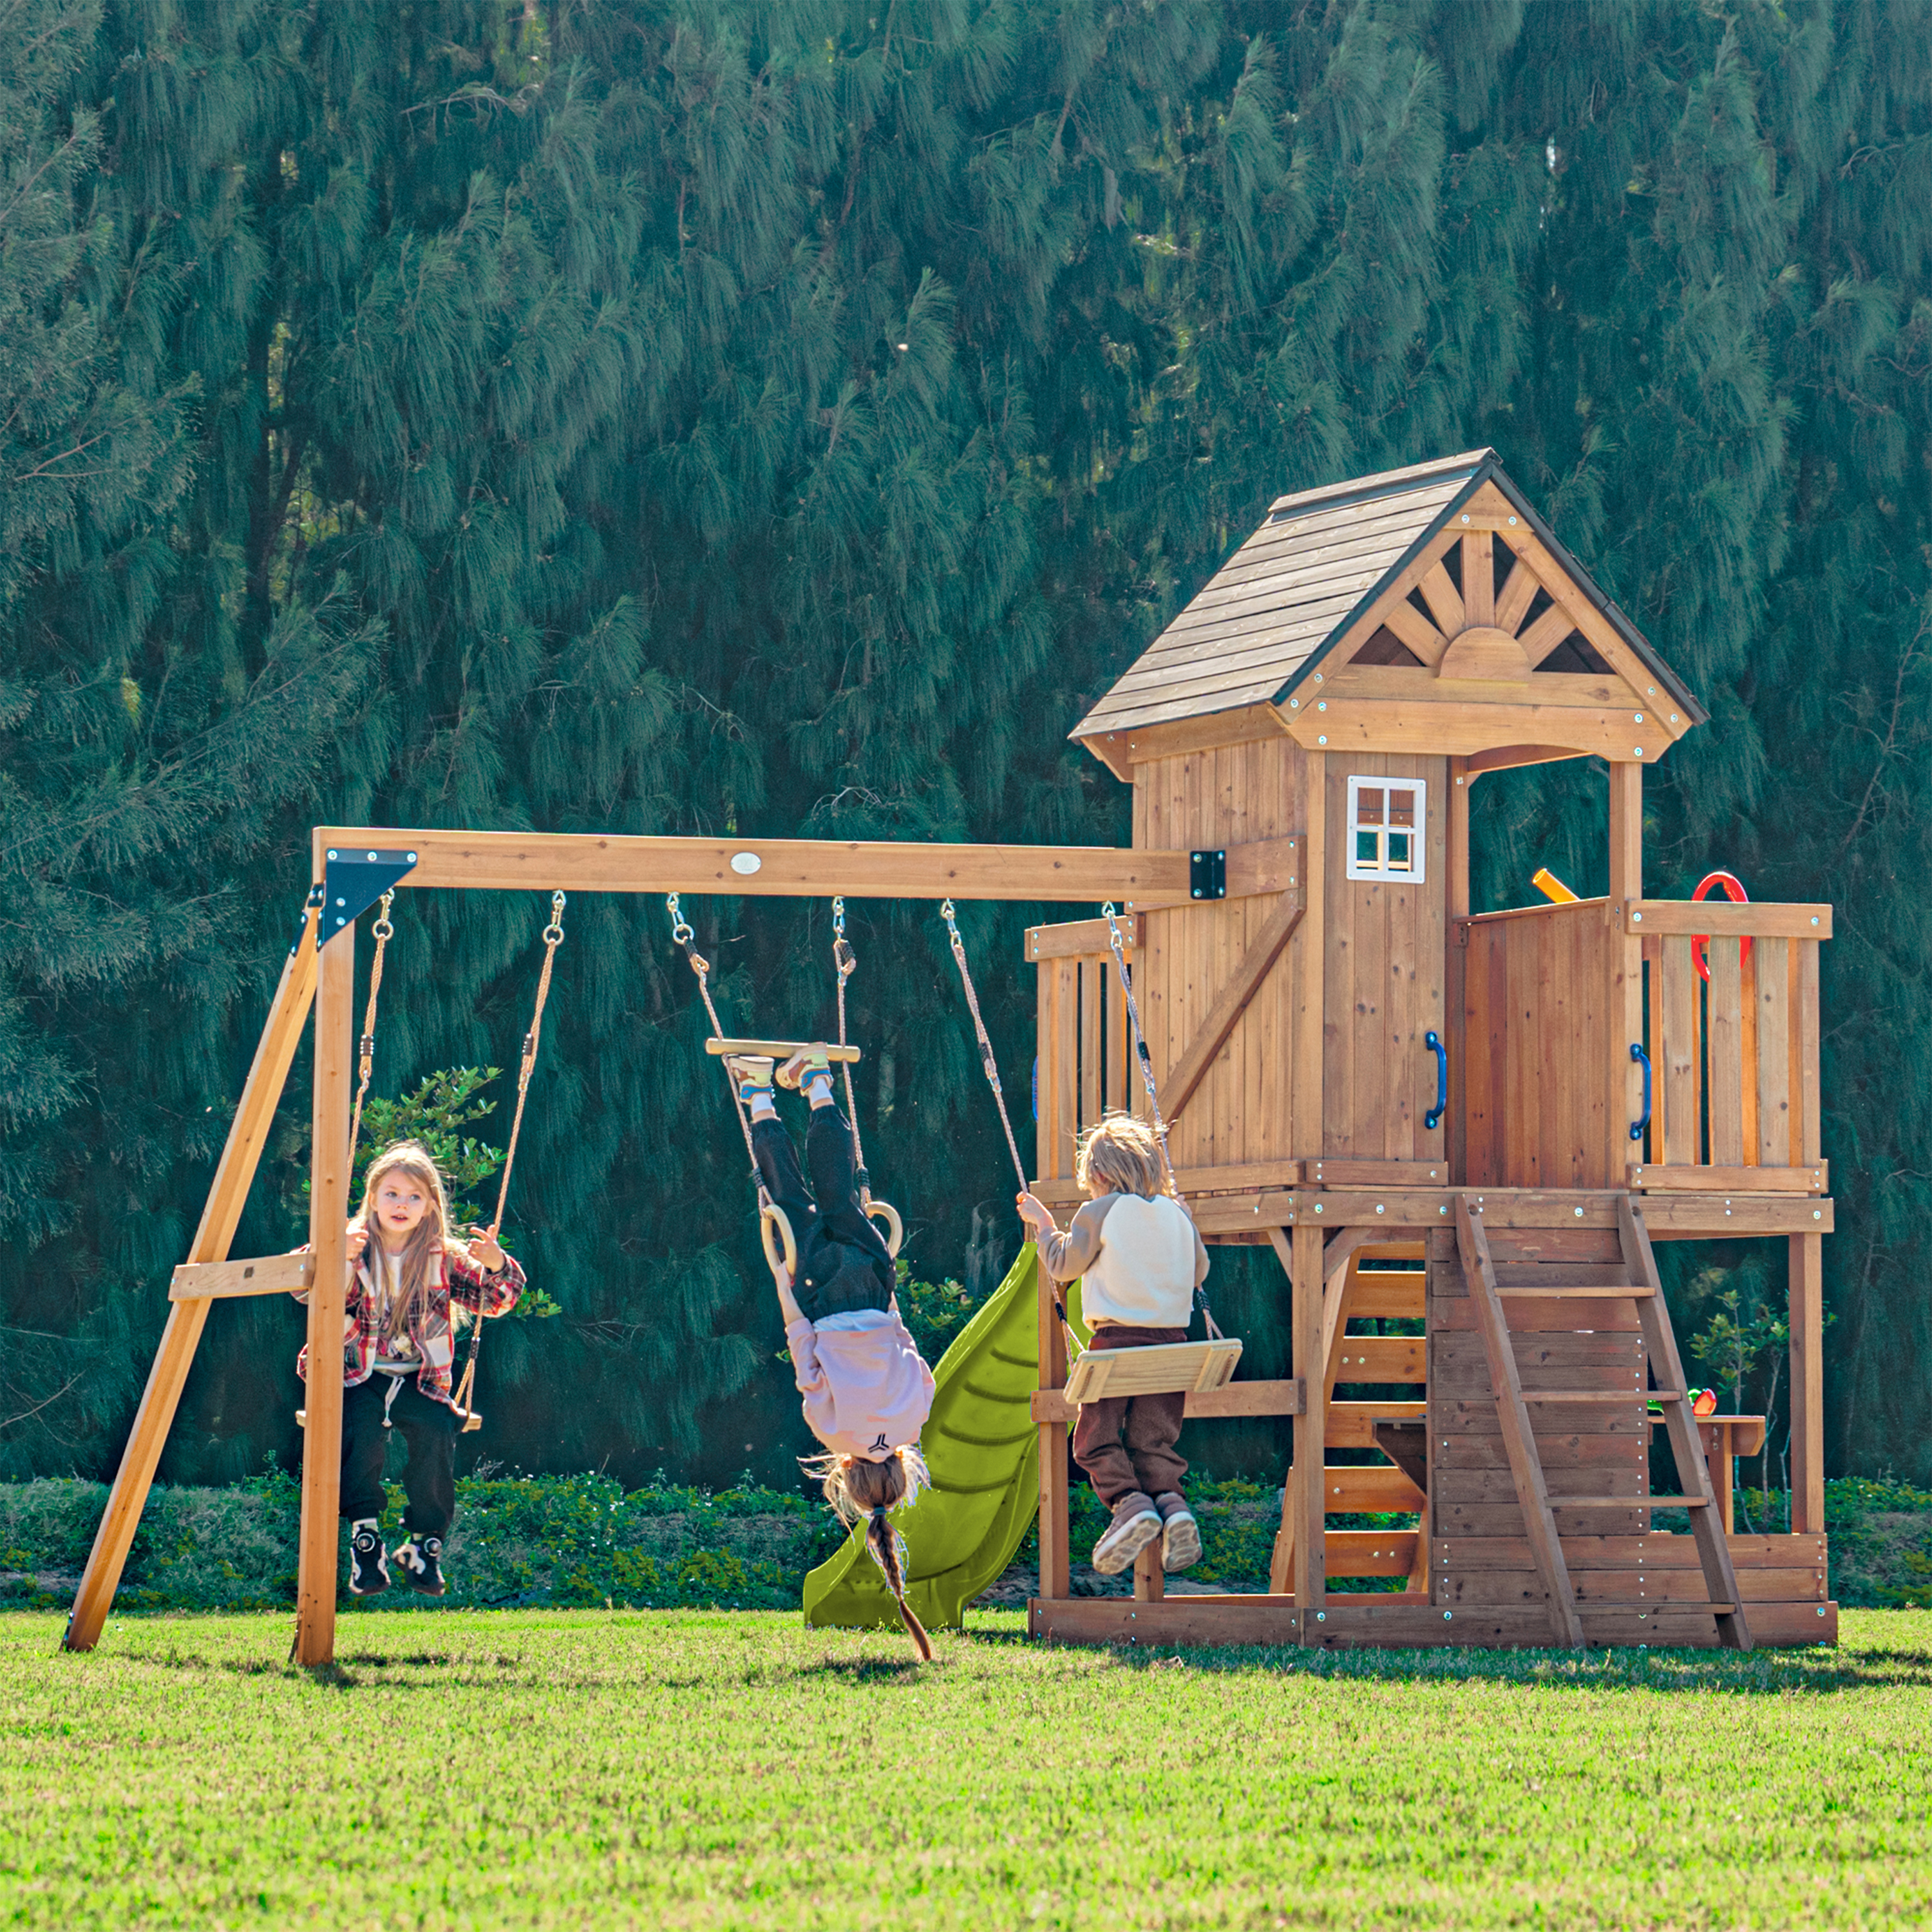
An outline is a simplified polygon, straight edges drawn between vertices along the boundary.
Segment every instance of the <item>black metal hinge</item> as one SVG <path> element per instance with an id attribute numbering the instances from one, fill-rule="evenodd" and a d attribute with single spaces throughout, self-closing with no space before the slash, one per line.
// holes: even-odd
<path id="1" fill-rule="evenodd" d="M 1196 900 L 1219 900 L 1226 898 L 1225 849 L 1190 851 L 1190 896 Z"/>

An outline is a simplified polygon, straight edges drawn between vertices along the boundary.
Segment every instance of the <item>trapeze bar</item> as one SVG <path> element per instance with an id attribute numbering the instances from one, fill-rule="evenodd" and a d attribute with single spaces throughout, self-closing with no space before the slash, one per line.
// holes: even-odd
<path id="1" fill-rule="evenodd" d="M 852 1045 L 822 1044 L 816 1042 L 766 1040 L 712 1038 L 705 1042 L 705 1051 L 711 1055 L 748 1055 L 783 1060 L 808 1048 L 823 1051 L 828 1061 L 856 1064 L 862 1058 L 860 1048 Z"/>

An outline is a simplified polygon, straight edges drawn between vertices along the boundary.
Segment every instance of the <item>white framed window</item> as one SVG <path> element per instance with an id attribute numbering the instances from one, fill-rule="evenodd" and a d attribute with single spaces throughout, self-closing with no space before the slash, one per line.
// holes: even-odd
<path id="1" fill-rule="evenodd" d="M 1418 779 L 1350 776 L 1348 781 L 1347 877 L 1352 880 L 1421 881 L 1424 878 L 1426 810 L 1425 782 Z"/>

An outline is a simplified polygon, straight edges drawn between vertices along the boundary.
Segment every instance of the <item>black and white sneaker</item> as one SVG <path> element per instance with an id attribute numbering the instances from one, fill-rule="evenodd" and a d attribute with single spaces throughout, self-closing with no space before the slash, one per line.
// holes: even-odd
<path id="1" fill-rule="evenodd" d="M 411 1537 L 392 1554 L 406 1580 L 419 1593 L 436 1597 L 443 1594 L 446 1586 L 439 1565 L 442 1546 L 441 1538 L 433 1536 Z"/>
<path id="2" fill-rule="evenodd" d="M 386 1590 L 391 1581 L 376 1520 L 364 1520 L 352 1524 L 348 1588 L 351 1594 L 364 1597 Z"/>

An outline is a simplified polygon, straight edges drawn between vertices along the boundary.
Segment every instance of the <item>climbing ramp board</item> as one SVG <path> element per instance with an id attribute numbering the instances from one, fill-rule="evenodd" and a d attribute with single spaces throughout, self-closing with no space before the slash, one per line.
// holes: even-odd
<path id="1" fill-rule="evenodd" d="M 1038 1504 L 1038 1426 L 1030 1420 L 1030 1397 L 1038 1383 L 1037 1250 L 1029 1242 L 998 1288 L 952 1344 L 935 1370 L 935 1400 L 920 1442 L 934 1483 L 911 1508 L 893 1516 L 909 1547 L 908 1602 L 928 1628 L 959 1624 L 965 1607 L 1004 1573 L 1030 1526 Z M 899 1628 L 898 1616 L 877 1565 L 866 1551 L 861 1525 L 832 1558 L 807 1574 L 802 1596 L 806 1622 L 814 1627 Z M 1077 1302 L 1069 1294 L 1070 1313 L 1078 1321 Z"/>

